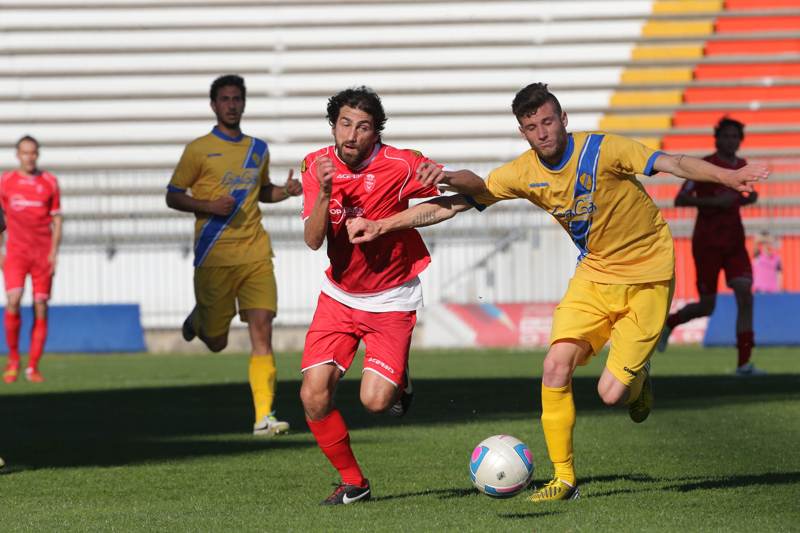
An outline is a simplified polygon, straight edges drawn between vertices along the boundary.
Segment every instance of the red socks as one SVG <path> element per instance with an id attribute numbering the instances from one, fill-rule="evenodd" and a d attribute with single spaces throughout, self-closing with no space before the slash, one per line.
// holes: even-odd
<path id="1" fill-rule="evenodd" d="M 335 409 L 322 419 L 314 422 L 306 417 L 307 423 L 319 446 L 330 462 L 340 474 L 343 483 L 351 485 L 364 486 L 365 480 L 350 446 L 349 434 L 345 423 L 339 411 Z"/>
<path id="2" fill-rule="evenodd" d="M 748 363 L 751 357 L 752 348 L 754 347 L 754 335 L 753 331 L 737 332 L 738 367 Z"/>
<path id="3" fill-rule="evenodd" d="M 8 355 L 9 364 L 19 366 L 20 358 L 18 349 L 19 343 L 19 336 L 21 324 L 21 319 L 20 314 L 11 314 L 6 309 L 4 316 L 5 331 L 6 337 L 6 342 L 9 349 L 9 357 Z"/>
<path id="4" fill-rule="evenodd" d="M 42 319 L 35 319 L 34 325 L 32 330 L 29 360 L 28 367 L 34 369 L 38 368 L 38 363 L 41 358 L 47 335 L 47 318 Z"/>

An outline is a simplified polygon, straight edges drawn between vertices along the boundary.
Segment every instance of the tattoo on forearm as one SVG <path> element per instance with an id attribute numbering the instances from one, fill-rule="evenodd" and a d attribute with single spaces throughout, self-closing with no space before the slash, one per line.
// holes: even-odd
<path id="1" fill-rule="evenodd" d="M 415 215 L 412 222 L 413 222 L 414 227 L 418 227 L 430 225 L 435 223 L 438 221 L 434 212 L 428 211 L 424 211 L 416 215 Z"/>

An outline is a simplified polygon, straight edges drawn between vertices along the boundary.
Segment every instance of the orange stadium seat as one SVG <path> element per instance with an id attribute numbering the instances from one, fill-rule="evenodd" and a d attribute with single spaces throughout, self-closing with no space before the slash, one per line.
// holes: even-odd
<path id="1" fill-rule="evenodd" d="M 800 77 L 800 63 L 771 63 L 749 64 L 744 63 L 740 64 L 710 64 L 698 65 L 694 71 L 694 77 L 696 80 L 757 78 L 767 77 L 774 78 L 796 78 Z"/>
<path id="2" fill-rule="evenodd" d="M 763 16 L 757 17 L 722 17 L 717 19 L 715 23 L 715 33 L 727 33 L 752 32 L 756 31 L 760 32 L 775 31 L 795 31 L 800 30 L 800 16 Z"/>
<path id="3" fill-rule="evenodd" d="M 800 52 L 800 39 L 771 39 L 769 40 L 741 40 L 719 41 L 711 41 L 706 43 L 704 49 L 704 55 L 709 56 L 747 54 L 772 54 L 795 53 Z"/>
<path id="4" fill-rule="evenodd" d="M 789 8 L 795 8 L 800 6 L 800 2 L 797 0 L 726 0 L 724 4 L 725 9 L 729 11 L 740 10 L 755 10 Z"/>
<path id="5" fill-rule="evenodd" d="M 764 124 L 795 124 L 800 123 L 800 109 L 764 109 L 760 110 L 725 110 L 703 111 L 676 111 L 673 118 L 673 127 L 710 127 L 717 123 L 721 117 L 727 116 L 740 121 L 747 125 Z"/>
<path id="6" fill-rule="evenodd" d="M 793 133 L 748 133 L 741 147 L 745 150 L 757 148 L 800 148 L 800 133 Z M 662 148 L 668 151 L 673 150 L 677 151 L 686 150 L 707 150 L 710 152 L 714 150 L 714 142 L 713 137 L 709 134 L 674 134 L 670 135 L 665 135 L 662 141 Z"/>
<path id="7" fill-rule="evenodd" d="M 684 102 L 693 104 L 698 103 L 747 102 L 760 100 L 765 101 L 800 101 L 800 86 L 785 86 L 759 87 L 689 87 L 684 93 Z"/>

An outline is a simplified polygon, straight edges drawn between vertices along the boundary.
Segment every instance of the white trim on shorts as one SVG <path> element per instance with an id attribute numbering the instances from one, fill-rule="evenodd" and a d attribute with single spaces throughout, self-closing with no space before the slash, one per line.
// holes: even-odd
<path id="1" fill-rule="evenodd" d="M 315 367 L 323 365 L 332 364 L 338 368 L 342 374 L 345 374 L 347 369 L 338 364 L 335 360 L 331 359 L 326 361 L 316 363 L 311 365 L 307 367 L 301 368 L 301 374 L 308 370 Z"/>
<path id="2" fill-rule="evenodd" d="M 387 377 L 376 370 L 372 368 L 367 367 L 362 370 L 362 374 L 368 371 L 372 372 L 376 374 L 390 383 L 396 387 L 394 388 L 399 388 L 399 385 Z"/>

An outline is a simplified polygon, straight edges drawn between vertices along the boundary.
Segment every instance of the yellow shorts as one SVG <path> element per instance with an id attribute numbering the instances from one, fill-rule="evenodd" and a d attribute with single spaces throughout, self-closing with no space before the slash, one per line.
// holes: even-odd
<path id="1" fill-rule="evenodd" d="M 564 297 L 554 312 L 551 339 L 551 344 L 559 340 L 574 339 L 586 341 L 590 344 L 594 355 L 598 353 L 610 338 L 611 348 L 606 366 L 618 380 L 629 385 L 653 353 L 668 314 L 674 289 L 674 280 L 631 285 L 619 284 L 603 284 L 573 278 Z M 578 364 L 588 364 L 588 358 Z"/>
<path id="2" fill-rule="evenodd" d="M 231 321 L 237 312 L 237 301 L 242 320 L 247 321 L 243 311 L 250 309 L 266 309 L 277 313 L 277 289 L 271 258 L 263 261 L 239 265 L 215 267 L 199 267 L 195 269 L 194 286 L 197 306 L 198 320 L 203 333 L 206 337 L 217 337 L 228 332 Z"/>

